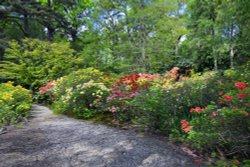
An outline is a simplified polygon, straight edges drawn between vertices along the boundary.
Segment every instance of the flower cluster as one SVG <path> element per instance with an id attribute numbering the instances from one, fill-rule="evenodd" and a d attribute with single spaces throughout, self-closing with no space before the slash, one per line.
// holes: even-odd
<path id="1" fill-rule="evenodd" d="M 44 94 L 52 90 L 56 84 L 56 82 L 57 81 L 53 80 L 49 82 L 43 87 L 40 87 L 39 89 L 39 93 L 42 94 Z"/>
<path id="2" fill-rule="evenodd" d="M 243 90 L 247 88 L 247 85 L 243 82 L 235 82 L 235 86 L 239 89 L 237 90 Z"/>
<path id="3" fill-rule="evenodd" d="M 188 132 L 192 130 L 193 127 L 189 125 L 189 122 L 185 120 L 181 120 L 181 127 L 184 132 Z"/>
<path id="4" fill-rule="evenodd" d="M 197 107 L 195 108 L 191 108 L 190 111 L 192 114 L 194 112 L 201 113 L 203 109 L 201 107 Z"/>
<path id="5" fill-rule="evenodd" d="M 15 86 L 14 87 L 13 82 L 9 82 L 5 83 L 1 83 L 0 86 L 0 128 L 2 125 L 2 123 L 8 123 L 12 122 L 13 123 L 17 121 L 19 119 L 28 115 L 28 112 L 31 106 L 32 100 L 32 98 L 30 92 L 24 88 L 20 86 Z"/>
<path id="6" fill-rule="evenodd" d="M 152 85 L 151 84 L 151 83 L 161 79 L 161 76 L 158 74 L 140 74 L 140 76 L 137 81 L 138 84 L 139 82 L 140 88 L 146 88 Z"/>
<path id="7" fill-rule="evenodd" d="M 131 93 L 136 91 L 139 87 L 139 83 L 138 85 L 137 81 L 140 77 L 140 75 L 138 74 L 130 74 L 132 75 L 125 76 L 120 78 L 118 82 L 117 82 L 115 86 L 117 89 L 117 85 L 118 87 L 123 86 L 121 87 L 125 86 L 125 89 Z"/>
<path id="8" fill-rule="evenodd" d="M 107 109 L 112 112 L 114 112 L 112 113 L 119 111 L 117 110 L 123 111 L 127 109 L 125 105 L 126 104 L 125 101 L 127 101 L 135 97 L 140 95 L 140 90 L 146 89 L 146 88 L 150 86 L 153 81 L 157 79 L 155 78 L 160 78 L 160 75 L 158 74 L 135 74 L 135 73 L 130 75 L 121 77 L 117 83 L 115 85 L 110 91 L 110 95 L 111 96 L 107 97 L 107 101 L 111 103 L 112 106 Z"/>

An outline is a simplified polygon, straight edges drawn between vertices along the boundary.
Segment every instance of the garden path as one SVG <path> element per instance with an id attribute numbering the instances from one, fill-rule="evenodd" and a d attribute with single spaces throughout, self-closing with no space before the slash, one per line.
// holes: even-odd
<path id="1" fill-rule="evenodd" d="M 137 133 L 130 130 L 124 130 L 110 127 L 103 125 L 96 124 L 86 121 L 78 120 L 61 115 L 55 115 L 47 108 L 43 106 L 35 105 L 32 108 L 32 117 L 23 127 L 15 128 L 8 127 L 8 133 L 0 135 L 0 167 L 182 167 L 195 166 L 192 162 L 192 157 L 190 157 L 183 152 L 177 147 L 164 141 Z"/>

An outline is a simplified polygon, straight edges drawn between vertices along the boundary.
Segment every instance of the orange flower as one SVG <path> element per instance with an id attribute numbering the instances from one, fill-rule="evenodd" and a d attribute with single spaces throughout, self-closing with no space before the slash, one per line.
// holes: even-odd
<path id="1" fill-rule="evenodd" d="M 182 129 L 184 132 L 188 132 L 192 130 L 192 126 L 189 126 L 189 122 L 185 120 L 181 120 L 181 125 Z"/>
<path id="2" fill-rule="evenodd" d="M 188 132 L 192 130 L 193 127 L 191 126 L 186 126 L 188 127 L 181 129 L 185 132 Z"/>

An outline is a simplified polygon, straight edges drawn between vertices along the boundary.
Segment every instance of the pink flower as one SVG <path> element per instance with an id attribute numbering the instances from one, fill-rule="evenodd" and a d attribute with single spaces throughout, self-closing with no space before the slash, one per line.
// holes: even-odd
<path id="1" fill-rule="evenodd" d="M 196 107 L 195 110 L 197 113 L 201 113 L 202 112 L 202 108 L 200 107 Z"/>
<path id="2" fill-rule="evenodd" d="M 107 97 L 107 101 L 112 101 L 114 99 L 111 97 Z"/>
<path id="3" fill-rule="evenodd" d="M 195 112 L 195 110 L 196 109 L 192 108 L 190 110 L 191 113 Z"/>
<path id="4" fill-rule="evenodd" d="M 46 91 L 45 87 L 40 87 L 39 89 L 39 93 L 42 94 L 44 94 Z"/>
<path id="5" fill-rule="evenodd" d="M 116 112 L 116 107 L 115 106 L 111 106 L 111 111 L 112 113 Z"/>
<path id="6" fill-rule="evenodd" d="M 190 111 L 192 114 L 194 112 L 201 113 L 203 109 L 201 107 L 197 107 L 195 108 L 191 108 Z"/>

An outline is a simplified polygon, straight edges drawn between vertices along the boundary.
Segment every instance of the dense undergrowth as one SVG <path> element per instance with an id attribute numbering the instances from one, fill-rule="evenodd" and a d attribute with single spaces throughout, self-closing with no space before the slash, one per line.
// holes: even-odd
<path id="1" fill-rule="evenodd" d="M 66 76 L 50 82 L 40 89 L 39 93 L 36 98 L 52 105 L 55 112 L 69 115 L 80 118 L 96 120 L 100 121 L 100 118 L 110 123 L 138 125 L 143 128 L 147 128 L 153 132 L 159 132 L 168 136 L 171 141 L 176 142 L 180 142 L 202 153 L 207 154 L 217 160 L 225 158 L 233 159 L 235 161 L 219 161 L 217 162 L 226 165 L 237 161 L 236 165 L 245 165 L 250 164 L 245 160 L 250 158 L 250 126 L 249 107 L 250 103 L 249 72 L 249 65 L 245 65 L 238 69 L 233 69 L 222 72 L 207 72 L 203 74 L 192 74 L 189 76 L 183 76 L 178 73 L 179 69 L 177 66 L 163 75 L 157 74 L 139 74 L 135 73 L 119 77 L 114 77 L 111 75 L 106 75 L 99 71 L 92 68 L 82 69 Z"/>

